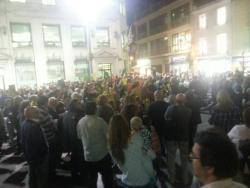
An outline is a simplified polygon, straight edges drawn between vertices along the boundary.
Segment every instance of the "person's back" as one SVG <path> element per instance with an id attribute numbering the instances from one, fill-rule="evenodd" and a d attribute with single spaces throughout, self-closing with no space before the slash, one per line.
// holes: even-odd
<path id="1" fill-rule="evenodd" d="M 25 120 L 21 126 L 23 128 L 21 129 L 22 135 L 22 143 L 24 150 L 25 156 L 28 162 L 29 163 L 34 164 L 38 164 L 42 162 L 47 154 L 48 154 L 48 148 L 46 144 L 45 139 L 43 135 L 42 131 L 38 123 L 30 120 Z"/>
<path id="2" fill-rule="evenodd" d="M 149 183 L 154 176 L 154 172 L 152 164 L 152 160 L 148 156 L 144 154 L 141 148 L 143 145 L 143 141 L 142 137 L 138 134 L 137 134 L 133 136 L 128 144 L 128 148 L 124 150 L 125 158 L 124 164 L 119 166 L 121 169 L 123 173 L 122 180 L 126 185 L 141 186 L 142 186 Z"/>
<path id="3" fill-rule="evenodd" d="M 107 140 L 106 136 L 107 132 L 107 125 L 104 120 L 100 118 L 95 115 L 87 115 L 81 119 L 78 124 L 77 130 L 78 134 L 78 137 L 82 140 L 83 148 L 84 146 L 85 160 L 88 161 L 97 161 L 101 159 L 106 155 L 108 154 L 107 144 Z"/>
<path id="4" fill-rule="evenodd" d="M 111 165 L 111 159 L 108 154 L 107 143 L 107 135 L 108 127 L 103 119 L 96 116 L 96 102 L 86 102 L 84 109 L 86 115 L 78 122 L 77 127 L 77 131 L 78 137 L 82 142 L 84 152 L 84 156 L 88 170 L 87 168 L 89 178 L 88 183 L 90 188 L 96 188 L 97 179 L 99 172 L 102 176 L 103 183 L 105 188 L 112 188 L 112 181 L 113 181 Z"/>
<path id="5" fill-rule="evenodd" d="M 168 104 L 164 101 L 156 101 L 152 103 L 149 107 L 148 112 L 148 116 L 151 118 L 153 126 L 154 126 L 158 134 L 161 134 L 161 125 L 162 127 L 165 123 L 164 114 L 168 106 Z"/>
<path id="6" fill-rule="evenodd" d="M 97 108 L 97 115 L 105 120 L 106 123 L 108 124 L 111 118 L 114 113 L 112 107 L 108 105 L 98 105 Z"/>

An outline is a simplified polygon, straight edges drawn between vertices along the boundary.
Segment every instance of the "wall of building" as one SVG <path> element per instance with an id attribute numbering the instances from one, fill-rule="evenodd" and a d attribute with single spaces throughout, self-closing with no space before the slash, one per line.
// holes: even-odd
<path id="1" fill-rule="evenodd" d="M 41 4 L 41 0 L 27 0 L 26 4 L 20 3 L 16 3 L 6 0 L 0 2 L 0 51 L 1 57 L 5 54 L 5 60 L 0 61 L 0 75 L 1 73 L 1 68 L 3 68 L 5 83 L 6 87 L 13 84 L 19 87 L 15 72 L 16 60 L 25 59 L 34 63 L 36 76 L 36 82 L 38 86 L 48 82 L 47 71 L 47 60 L 56 59 L 63 61 L 64 65 L 65 75 L 65 80 L 75 80 L 75 72 L 74 61 L 78 59 L 86 59 L 92 66 L 91 75 L 94 79 L 98 77 L 97 73 L 99 68 L 98 64 L 108 63 L 111 64 L 113 74 L 119 75 L 122 71 L 124 67 L 124 58 L 121 39 L 121 33 L 127 29 L 126 26 L 125 17 L 120 14 L 120 3 L 115 4 L 106 16 L 103 16 L 95 22 L 90 24 L 83 21 L 82 19 L 66 9 L 64 4 L 62 3 L 55 6 L 46 6 Z M 32 39 L 32 46 L 23 48 L 14 48 L 12 45 L 10 23 L 26 23 L 30 24 Z M 44 39 L 42 25 L 44 24 L 53 24 L 60 25 L 61 38 L 62 44 L 62 48 L 49 48 L 44 46 Z M 71 26 L 85 26 L 86 30 L 87 47 L 78 48 L 72 47 L 71 32 Z M 108 27 L 109 31 L 110 47 L 106 48 L 99 48 L 96 43 L 95 38 L 95 32 L 97 27 Z"/>
<path id="2" fill-rule="evenodd" d="M 176 0 L 149 14 L 142 18 L 137 20 L 133 23 L 135 28 L 135 42 L 137 46 L 137 50 L 136 57 L 135 61 L 139 59 L 150 59 L 152 65 L 156 70 L 158 72 L 168 72 L 171 67 L 173 68 L 175 63 L 172 59 L 176 59 L 180 57 L 186 57 L 185 63 L 189 63 L 188 61 L 189 55 L 191 48 L 191 41 L 188 49 L 180 51 L 173 51 L 173 36 L 180 33 L 187 32 L 190 34 L 190 14 L 184 17 L 186 19 L 185 23 L 176 25 L 173 21 L 171 15 L 173 10 L 181 7 L 186 4 L 189 4 L 188 10 L 191 14 L 191 0 Z M 165 29 L 162 30 L 153 34 L 150 33 L 150 22 L 155 19 L 160 17 L 163 16 L 164 18 Z M 164 47 L 165 51 L 159 48 L 160 52 L 156 54 L 152 54 L 151 43 L 157 40 L 165 40 L 167 44 Z M 143 38 L 138 38 L 139 27 L 144 24 L 146 24 L 146 36 L 142 37 Z M 147 45 L 147 53 L 141 55 L 140 50 L 140 45 Z M 176 65 L 180 63 L 178 62 Z M 162 24 L 157 24 L 160 25 Z"/>

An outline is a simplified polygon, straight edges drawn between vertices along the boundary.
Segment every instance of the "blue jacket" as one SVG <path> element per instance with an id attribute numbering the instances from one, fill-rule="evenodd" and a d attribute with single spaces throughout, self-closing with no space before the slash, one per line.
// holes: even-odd
<path id="1" fill-rule="evenodd" d="M 25 155 L 27 162 L 30 164 L 38 165 L 41 164 L 46 157 L 48 153 L 48 148 L 47 143 L 45 139 L 44 135 L 41 129 L 39 124 L 33 121 L 29 120 L 26 120 L 22 123 L 21 128 L 21 140 Z"/>

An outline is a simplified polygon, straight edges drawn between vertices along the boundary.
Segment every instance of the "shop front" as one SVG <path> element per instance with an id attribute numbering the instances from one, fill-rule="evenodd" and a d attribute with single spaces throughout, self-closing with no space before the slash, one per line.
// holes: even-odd
<path id="1" fill-rule="evenodd" d="M 170 68 L 170 72 L 175 75 L 180 75 L 182 73 L 188 73 L 190 70 L 190 58 L 188 54 L 185 54 L 181 55 L 173 56 L 171 57 Z"/>
<path id="2" fill-rule="evenodd" d="M 198 73 L 203 74 L 201 75 L 211 76 L 215 74 L 223 73 L 225 72 L 232 71 L 232 67 L 231 58 L 229 57 L 212 57 L 208 58 L 199 58 L 194 62 L 195 68 L 195 72 Z"/>
<path id="3" fill-rule="evenodd" d="M 234 72 L 236 70 L 244 71 L 245 74 L 250 74 L 250 55 L 244 55 L 242 56 L 236 56 L 232 58 L 232 64 Z"/>

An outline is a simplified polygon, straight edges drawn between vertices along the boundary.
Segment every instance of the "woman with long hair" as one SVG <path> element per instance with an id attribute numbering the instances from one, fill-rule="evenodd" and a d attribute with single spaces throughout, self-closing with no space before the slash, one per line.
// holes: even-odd
<path id="1" fill-rule="evenodd" d="M 129 128 L 126 121 L 122 115 L 117 114 L 112 117 L 110 122 L 108 138 L 110 152 L 115 162 L 119 168 L 122 172 L 122 178 L 121 180 L 124 188 L 138 188 L 136 187 L 145 188 L 154 188 L 155 173 L 153 169 L 152 162 L 149 156 L 145 153 L 144 153 L 142 149 L 143 145 L 143 139 L 139 135 L 135 136 L 131 136 Z"/>
<path id="2" fill-rule="evenodd" d="M 231 98 L 229 94 L 226 90 L 222 90 L 220 91 L 219 91 L 216 98 L 217 102 L 217 103 L 214 108 L 210 120 L 209 118 L 209 123 L 212 125 L 221 129 L 228 133 L 232 128 L 234 126 L 240 122 L 240 112 L 238 108 L 234 105 Z"/>

